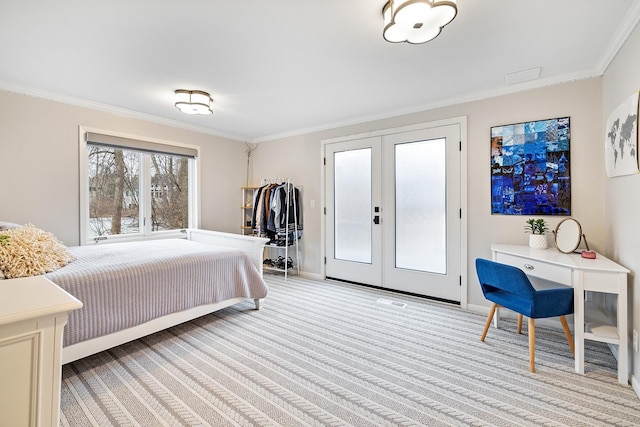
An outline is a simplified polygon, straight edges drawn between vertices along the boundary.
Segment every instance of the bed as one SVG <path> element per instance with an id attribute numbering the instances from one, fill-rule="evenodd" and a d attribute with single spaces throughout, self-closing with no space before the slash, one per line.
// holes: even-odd
<path id="1" fill-rule="evenodd" d="M 262 250 L 268 239 L 202 230 L 188 230 L 186 239 L 160 239 L 142 242 L 132 242 L 72 247 L 68 248 L 76 260 L 59 269 L 46 274 L 47 278 L 83 302 L 83 308 L 70 313 L 64 336 L 62 363 L 67 363 L 201 316 L 249 299 L 255 300 L 256 309 L 260 309 L 260 302 L 267 294 L 267 288 L 262 276 Z"/>

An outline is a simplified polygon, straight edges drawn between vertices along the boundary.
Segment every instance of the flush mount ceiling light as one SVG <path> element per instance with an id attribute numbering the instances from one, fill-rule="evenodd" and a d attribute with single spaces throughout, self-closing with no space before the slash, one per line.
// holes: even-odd
<path id="1" fill-rule="evenodd" d="M 213 113 L 211 107 L 212 99 L 207 92 L 195 90 L 175 90 L 175 107 L 179 109 L 182 113 L 191 114 L 209 115 Z"/>
<path id="2" fill-rule="evenodd" d="M 383 36 L 385 40 L 392 43 L 407 42 L 413 44 L 426 43 L 439 35 L 443 27 L 450 23 L 457 14 L 456 0 L 390 0 L 383 8 L 384 29 Z"/>

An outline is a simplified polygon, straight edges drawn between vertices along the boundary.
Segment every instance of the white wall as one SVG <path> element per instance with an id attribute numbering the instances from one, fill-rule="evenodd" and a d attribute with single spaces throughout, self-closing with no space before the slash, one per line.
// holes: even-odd
<path id="1" fill-rule="evenodd" d="M 469 279 L 468 302 L 473 305 L 487 305 L 481 293 L 473 265 L 476 257 L 490 257 L 490 246 L 492 242 L 524 244 L 528 241 L 523 229 L 526 217 L 491 215 L 490 196 L 490 148 L 489 135 L 491 126 L 541 119 L 570 116 L 571 128 L 572 216 L 580 221 L 590 243 L 596 250 L 603 250 L 607 241 L 604 227 L 603 178 L 604 171 L 602 141 L 601 78 L 595 78 L 433 110 L 262 143 L 253 155 L 253 176 L 257 179 L 270 176 L 290 176 L 303 187 L 304 233 L 301 243 L 304 255 L 303 271 L 308 274 L 320 274 L 323 255 L 320 250 L 321 201 L 321 140 L 341 136 L 467 115 L 468 123 L 468 254 L 467 274 Z M 548 217 L 548 221 L 553 228 L 563 217 Z M 315 200 L 315 208 L 310 207 L 310 200 Z"/>
<path id="2" fill-rule="evenodd" d="M 620 263 L 631 270 L 629 291 L 630 305 L 629 311 L 632 315 L 630 327 L 640 332 L 640 280 L 636 274 L 640 269 L 640 226 L 638 222 L 638 214 L 640 210 L 640 175 L 630 175 L 609 179 L 605 178 L 604 197 L 605 214 L 604 223 L 607 239 L 605 243 L 605 251 Z M 603 130 L 606 123 L 606 115 L 640 88 L 640 28 L 636 29 L 611 63 L 603 78 Z M 633 374 L 633 384 L 636 392 L 640 394 L 640 386 L 638 378 L 640 374 L 640 353 L 633 353 L 631 359 Z"/>
<path id="3" fill-rule="evenodd" d="M 228 139 L 207 135 L 89 109 L 7 92 L 0 90 L 0 220 L 21 223 L 29 223 L 53 233 L 67 245 L 79 245 L 79 178 L 78 127 L 82 126 L 126 133 L 139 136 L 193 144 L 201 147 L 202 209 L 201 227 L 239 233 L 241 196 L 239 189 L 246 181 L 246 161 L 244 144 Z"/>
<path id="4" fill-rule="evenodd" d="M 320 274 L 323 256 L 321 252 L 321 140 L 336 137 L 460 116 L 468 116 L 468 250 L 469 304 L 484 305 L 473 267 L 474 258 L 490 256 L 490 242 L 527 243 L 523 229 L 524 217 L 490 215 L 490 168 L 489 131 L 491 126 L 567 115 L 571 117 L 572 216 L 580 220 L 592 246 L 602 251 L 606 244 L 604 221 L 604 173 L 602 141 L 603 127 L 601 79 L 595 78 L 489 99 L 261 143 L 252 155 L 251 184 L 258 184 L 262 177 L 291 177 L 302 190 L 304 214 L 303 258 L 302 269 L 309 274 Z M 240 220 L 240 188 L 246 181 L 246 146 L 241 142 L 37 98 L 0 91 L 0 181 L 2 185 L 0 204 L 0 220 L 34 224 L 55 234 L 66 244 L 73 245 L 79 243 L 78 125 L 197 145 L 201 146 L 202 208 L 202 228 L 238 232 Z M 552 218 L 548 219 L 553 227 L 561 218 Z M 312 199 L 316 207 L 310 208 Z"/>

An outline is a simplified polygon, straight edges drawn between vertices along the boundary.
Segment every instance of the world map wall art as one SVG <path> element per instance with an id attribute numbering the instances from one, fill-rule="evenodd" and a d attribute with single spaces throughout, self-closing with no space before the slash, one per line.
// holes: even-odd
<path id="1" fill-rule="evenodd" d="M 613 111 L 607 119 L 605 143 L 605 166 L 607 177 L 613 177 L 638 173 L 637 132 L 639 94 L 636 92 Z"/>
<path id="2" fill-rule="evenodd" d="M 491 127 L 491 204 L 492 214 L 515 215 L 571 215 L 570 141 L 570 117 L 558 118 Z"/>

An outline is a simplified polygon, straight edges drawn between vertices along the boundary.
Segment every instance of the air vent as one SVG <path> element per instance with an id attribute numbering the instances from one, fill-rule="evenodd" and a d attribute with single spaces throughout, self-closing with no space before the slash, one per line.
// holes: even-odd
<path id="1" fill-rule="evenodd" d="M 508 74 L 505 77 L 505 85 L 511 85 L 521 83 L 538 79 L 540 77 L 541 67 L 531 69 L 522 71 Z"/>
<path id="2" fill-rule="evenodd" d="M 382 298 L 379 298 L 376 302 L 381 304 L 390 305 L 391 305 L 402 308 L 406 308 L 407 304 Z"/>

